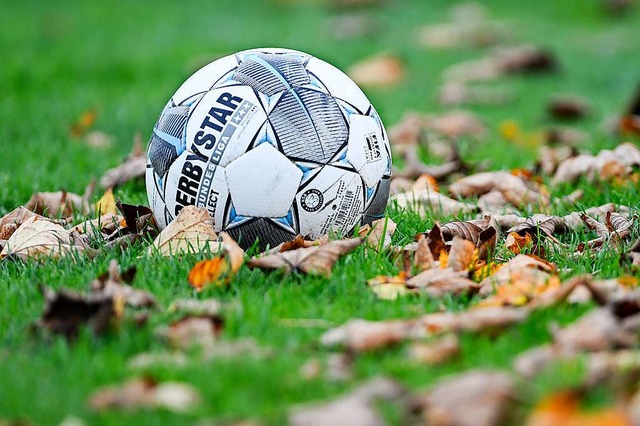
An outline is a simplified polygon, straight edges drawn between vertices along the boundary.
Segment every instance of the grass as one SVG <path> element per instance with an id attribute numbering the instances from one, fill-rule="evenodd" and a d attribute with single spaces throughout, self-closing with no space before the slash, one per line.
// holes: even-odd
<path id="1" fill-rule="evenodd" d="M 508 369 L 515 355 L 531 346 L 549 341 L 548 323 L 569 323 L 589 307 L 564 307 L 540 312 L 497 337 L 463 335 L 461 358 L 435 368 L 407 363 L 405 347 L 356 357 L 353 378 L 341 384 L 320 378 L 305 382 L 298 370 L 310 357 L 326 358 L 331 352 L 317 345 L 324 328 L 292 326 L 286 319 L 318 318 L 339 324 L 351 318 L 381 319 L 411 317 L 440 309 L 463 310 L 470 302 L 463 299 L 434 300 L 424 297 L 378 302 L 363 282 L 372 276 L 397 271 L 388 257 L 363 248 L 339 262 L 330 280 L 241 270 L 229 287 L 194 294 L 185 280 L 190 267 L 203 255 L 180 260 L 141 257 L 145 247 L 140 244 L 124 252 L 109 252 L 95 259 L 45 261 L 40 264 L 0 263 L 0 418 L 55 425 L 69 415 L 83 418 L 88 424 L 157 423 L 191 424 L 204 419 L 256 418 L 271 424 L 283 424 L 290 405 L 336 396 L 368 378 L 382 374 L 394 377 L 413 389 L 424 389 L 444 375 L 476 367 Z M 3 4 L 0 16 L 0 118 L 0 133 L 4 162 L 0 170 L 0 216 L 26 202 L 34 191 L 68 190 L 81 193 L 90 180 L 117 164 L 128 151 L 135 132 L 148 136 L 160 110 L 174 89 L 201 65 L 218 56 L 257 46 L 285 46 L 306 51 L 344 68 L 382 50 L 400 55 L 407 67 L 407 77 L 399 87 L 366 91 L 388 127 L 408 110 L 441 111 L 434 98 L 445 66 L 484 54 L 475 50 L 427 51 L 414 42 L 419 26 L 448 19 L 450 1 L 389 1 L 377 8 L 351 11 L 368 15 L 377 26 L 374 34 L 345 41 L 334 38 L 327 26 L 330 19 L 343 12 L 320 1 L 218 2 L 163 3 L 151 2 L 38 2 L 27 0 Z M 202 393 L 204 402 L 194 413 L 180 415 L 161 410 L 126 413 L 92 413 L 86 405 L 87 395 L 100 386 L 122 381 L 136 374 L 126 365 L 133 355 L 164 348 L 152 329 L 170 320 L 170 313 L 154 313 L 148 326 L 139 329 L 127 328 L 99 339 L 84 333 L 74 345 L 59 338 L 43 339 L 28 331 L 44 306 L 37 286 L 82 288 L 105 268 L 113 257 L 123 266 L 137 265 L 136 286 L 150 290 L 166 308 L 174 299 L 216 297 L 226 303 L 224 338 L 252 337 L 273 352 L 266 360 L 249 356 L 203 363 L 193 356 L 184 368 L 156 366 L 148 370 L 155 378 L 188 381 Z M 576 124 L 592 137 L 585 150 L 616 146 L 618 141 L 601 130 L 602 119 L 623 110 L 638 82 L 640 39 L 636 38 L 640 9 L 615 19 L 600 12 L 600 2 L 579 0 L 523 2 L 484 1 L 491 18 L 511 24 L 513 41 L 537 43 L 554 51 L 562 65 L 559 75 L 509 78 L 499 82 L 519 94 L 514 105 L 470 108 L 484 119 L 491 133 L 485 140 L 462 143 L 462 157 L 471 161 L 490 159 L 494 169 L 531 165 L 535 159 L 533 146 L 516 146 L 500 137 L 498 127 L 503 120 L 516 120 L 526 132 L 551 124 L 544 114 L 545 101 L 556 92 L 573 92 L 587 97 L 594 105 L 590 118 Z M 639 188 L 580 183 L 555 189 L 554 195 L 561 196 L 580 186 L 587 193 L 578 206 L 557 208 L 559 214 L 611 201 L 637 207 Z M 69 127 L 84 111 L 97 111 L 96 128 L 114 137 L 115 145 L 106 149 L 95 149 L 69 137 Z M 554 259 L 560 267 L 607 277 L 620 275 L 619 254 L 612 250 L 573 262 L 560 254 Z M 432 225 L 434 218 L 401 212 L 391 206 L 387 213 L 399 224 L 395 242 L 406 242 Z M 534 381 L 531 402 L 547 392 L 573 384 L 581 374 L 578 367 L 568 366 Z M 146 202 L 144 184 L 132 183 L 118 189 L 116 195 L 130 203 Z M 384 410 L 392 423 L 401 421 L 392 408 Z M 571 236 L 574 246 L 590 235 Z"/>

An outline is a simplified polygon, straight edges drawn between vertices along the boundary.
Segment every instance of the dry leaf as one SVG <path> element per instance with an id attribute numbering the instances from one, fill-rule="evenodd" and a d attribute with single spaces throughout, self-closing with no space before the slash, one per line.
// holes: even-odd
<path id="1" fill-rule="evenodd" d="M 192 299 L 179 299 L 172 302 L 168 309 L 169 312 L 179 312 L 197 316 L 199 315 L 218 316 L 223 308 L 221 302 L 216 299 L 209 298 L 207 299 L 198 300 Z"/>
<path id="2" fill-rule="evenodd" d="M 424 117 L 424 128 L 451 138 L 464 136 L 481 137 L 485 135 L 486 129 L 483 123 L 477 116 L 470 112 L 461 110 L 451 111 L 438 115 L 428 115 Z"/>
<path id="3" fill-rule="evenodd" d="M 424 424 L 433 425 L 479 426 L 494 426 L 516 424 L 518 394 L 515 382 L 509 374 L 502 372 L 486 370 L 473 370 L 443 379 L 427 392 L 414 397 L 411 405 L 416 413 L 420 413 Z"/>
<path id="4" fill-rule="evenodd" d="M 61 334 L 70 339 L 75 338 L 83 325 L 96 334 L 101 334 L 107 331 L 117 318 L 116 308 L 112 295 L 98 293 L 85 296 L 73 291 L 63 289 L 55 292 L 43 286 L 42 290 L 45 300 L 45 306 L 41 317 L 37 324 L 41 328 L 55 334 Z"/>
<path id="5" fill-rule="evenodd" d="M 348 350 L 352 352 L 360 352 L 376 350 L 394 345 L 408 338 L 411 334 L 411 322 L 404 320 L 394 320 L 375 322 L 358 319 L 352 319 L 343 325 L 332 329 L 323 334 L 321 338 L 322 344 L 326 346 L 342 345 Z"/>
<path id="6" fill-rule="evenodd" d="M 194 346 L 209 347 L 215 345 L 222 330 L 223 324 L 223 319 L 218 315 L 198 314 L 200 315 L 188 315 L 173 323 L 168 328 L 160 327 L 157 332 L 161 336 L 165 338 L 172 346 L 183 350 L 187 350 Z"/>
<path id="7" fill-rule="evenodd" d="M 147 254 L 152 254 L 157 253 L 164 256 L 169 256 L 185 252 L 187 253 L 198 252 L 208 247 L 213 248 L 213 252 L 217 251 L 220 244 L 216 243 L 217 236 L 214 231 L 213 226 L 213 220 L 206 209 L 193 206 L 187 206 L 182 209 L 177 217 L 158 235 L 149 249 Z"/>
<path id="8" fill-rule="evenodd" d="M 580 410 L 580 402 L 576 393 L 569 391 L 550 395 L 540 401 L 528 418 L 525 426 L 631 426 L 631 421 L 621 408 L 608 408 L 586 412 Z"/>
<path id="9" fill-rule="evenodd" d="M 100 276 L 90 284 L 90 288 L 93 293 L 97 293 L 105 295 L 122 302 L 132 307 L 153 307 L 157 305 L 154 296 L 150 293 L 146 291 L 137 289 L 130 285 L 136 273 L 136 267 L 129 268 L 121 274 L 116 259 L 110 261 L 108 272 Z"/>
<path id="10" fill-rule="evenodd" d="M 640 87 L 638 87 L 633 99 L 624 115 L 621 118 L 618 124 L 618 128 L 623 135 L 640 135 Z"/>
<path id="11" fill-rule="evenodd" d="M 89 146 L 93 148 L 104 149 L 111 148 L 114 142 L 114 138 L 104 132 L 100 131 L 91 131 L 85 135 L 84 139 L 84 143 Z"/>
<path id="12" fill-rule="evenodd" d="M 78 224 L 71 228 L 70 231 L 82 234 L 91 234 L 95 233 L 100 234 L 111 234 L 115 232 L 119 229 L 124 217 L 120 215 L 111 213 L 106 213 L 98 218 L 85 221 Z"/>
<path id="13" fill-rule="evenodd" d="M 402 81 L 404 77 L 404 66 L 397 57 L 389 54 L 384 54 L 366 59 L 353 65 L 348 69 L 347 73 L 359 86 L 366 87 L 388 87 L 396 85 Z"/>
<path id="14" fill-rule="evenodd" d="M 420 363 L 432 365 L 443 363 L 459 355 L 460 351 L 460 345 L 458 337 L 452 334 L 453 335 L 447 335 L 435 341 L 426 343 L 418 342 L 412 343 L 409 348 L 409 358 L 413 361 Z"/>
<path id="15" fill-rule="evenodd" d="M 6 242 L 0 254 L 0 259 L 10 256 L 26 260 L 30 258 L 49 257 L 55 258 L 69 254 L 74 251 L 81 252 L 85 247 L 76 245 L 71 233 L 59 225 L 48 220 L 39 219 L 39 216 L 33 216 L 22 223 Z"/>
<path id="16" fill-rule="evenodd" d="M 475 105 L 483 105 L 488 106 L 508 104 L 514 101 L 515 97 L 514 93 L 505 88 L 485 87 L 475 87 L 459 82 L 448 82 L 441 87 L 438 93 L 438 99 L 441 105 L 448 106 Z"/>
<path id="17" fill-rule="evenodd" d="M 196 389 L 186 383 L 174 382 L 158 383 L 149 377 L 130 379 L 121 385 L 106 387 L 93 392 L 89 399 L 89 405 L 94 411 L 113 409 L 130 411 L 142 408 L 161 408 L 180 413 L 189 412 L 196 407 L 201 399 Z"/>
<path id="18" fill-rule="evenodd" d="M 85 214 L 89 212 L 89 207 L 87 201 L 83 196 L 65 191 L 58 192 L 43 192 L 35 193 L 25 205 L 25 208 L 39 214 L 54 218 L 62 217 L 67 219 L 72 217 L 76 213 Z"/>
<path id="19" fill-rule="evenodd" d="M 386 423 L 376 410 L 375 405 L 376 400 L 395 401 L 401 398 L 405 392 L 399 384 L 386 378 L 374 378 L 347 394 L 332 401 L 319 404 L 294 407 L 287 423 L 292 426 L 324 426 L 328 425 L 337 426 L 380 426 Z"/>
<path id="20" fill-rule="evenodd" d="M 623 178 L 629 175 L 634 167 L 640 166 L 640 148 L 633 144 L 629 143 L 624 143 L 612 150 L 603 149 L 595 155 L 589 154 L 583 154 L 568 158 L 559 164 L 552 181 L 555 184 L 566 182 L 570 183 L 576 180 L 580 177 L 584 177 L 588 180 L 600 179 Z"/>
<path id="21" fill-rule="evenodd" d="M 221 286 L 228 284 L 233 276 L 235 275 L 242 265 L 244 258 L 244 252 L 230 235 L 223 231 L 221 234 L 222 241 L 219 255 L 213 258 L 199 262 L 193 267 L 189 273 L 188 278 L 189 282 L 198 292 L 211 285 Z"/>
<path id="22" fill-rule="evenodd" d="M 142 140 L 140 134 L 135 134 L 132 150 L 128 157 L 117 167 L 107 170 L 101 178 L 100 183 L 103 188 L 112 188 L 135 179 L 140 179 L 145 177 L 147 160 L 145 152 L 142 146 Z"/>
<path id="23" fill-rule="evenodd" d="M 473 212 L 478 210 L 477 206 L 473 204 L 457 201 L 437 192 L 427 190 L 425 191 L 413 191 L 397 194 L 391 196 L 391 202 L 396 202 L 399 207 L 414 211 L 424 216 L 429 216 L 433 213 L 447 216 Z"/>
<path id="24" fill-rule="evenodd" d="M 549 115 L 557 119 L 570 120 L 582 119 L 589 113 L 590 107 L 588 103 L 585 99 L 571 95 L 564 95 L 552 98 L 547 105 L 547 111 Z"/>
<path id="25" fill-rule="evenodd" d="M 584 351 L 591 352 L 613 349 L 619 347 L 630 347 L 635 345 L 637 340 L 636 337 L 620 326 L 619 320 L 608 308 L 597 308 L 585 314 L 573 323 L 563 328 L 553 331 L 554 346 L 562 352 L 575 353 Z"/>
<path id="26" fill-rule="evenodd" d="M 367 283 L 379 299 L 386 300 L 394 300 L 400 297 L 416 293 L 416 292 L 407 288 L 406 283 L 407 279 L 405 274 L 402 272 L 397 276 L 377 276 L 367 281 Z"/>
<path id="27" fill-rule="evenodd" d="M 520 280 L 538 284 L 544 285 L 549 278 L 551 273 L 555 271 L 555 266 L 535 256 L 519 254 L 508 262 L 504 264 L 494 273 L 483 280 L 480 284 L 481 288 L 480 295 L 486 295 L 492 292 L 495 288 Z"/>
<path id="28" fill-rule="evenodd" d="M 280 269 L 286 271 L 297 271 L 313 275 L 329 276 L 334 264 L 340 257 L 349 253 L 359 246 L 363 241 L 360 238 L 332 241 L 324 245 L 298 249 L 289 251 L 282 253 L 278 253 L 261 257 L 254 257 L 246 263 L 250 268 L 273 269 Z"/>
<path id="29" fill-rule="evenodd" d="M 465 198 L 476 195 L 482 195 L 494 191 L 498 191 L 502 193 L 505 199 L 517 206 L 528 204 L 533 204 L 545 206 L 549 204 L 549 196 L 544 189 L 525 179 L 521 176 L 515 176 L 509 172 L 501 171 L 495 172 L 483 172 L 461 178 L 450 185 L 449 192 L 455 197 Z"/>
<path id="30" fill-rule="evenodd" d="M 447 294 L 458 295 L 467 293 L 472 294 L 478 290 L 479 285 L 468 278 L 467 277 L 467 272 L 463 272 L 455 271 L 449 267 L 444 269 L 430 269 L 420 273 L 412 278 L 408 279 L 406 285 L 408 289 L 419 289 L 425 292 L 435 298 L 440 298 Z"/>
<path id="31" fill-rule="evenodd" d="M 81 114 L 78 118 L 70 127 L 69 131 L 71 136 L 76 139 L 81 137 L 92 127 L 95 122 L 97 116 L 97 112 L 92 109 L 86 111 Z"/>
<path id="32" fill-rule="evenodd" d="M 623 264 L 626 263 L 633 267 L 637 268 L 640 267 L 640 239 L 638 239 L 630 248 L 628 252 L 621 257 L 621 261 Z"/>
<path id="33" fill-rule="evenodd" d="M 527 248 L 531 248 L 533 240 L 531 236 L 528 232 L 524 232 L 524 236 L 522 236 L 516 232 L 510 232 L 507 237 L 505 241 L 505 247 L 510 251 L 516 254 L 520 254 L 523 249 Z"/>
<path id="34" fill-rule="evenodd" d="M 377 219 L 370 225 L 363 226 L 358 232 L 358 236 L 364 239 L 365 243 L 372 248 L 376 250 L 384 249 L 389 247 L 391 243 L 391 239 L 396 229 L 396 225 L 394 221 L 389 218 Z"/>

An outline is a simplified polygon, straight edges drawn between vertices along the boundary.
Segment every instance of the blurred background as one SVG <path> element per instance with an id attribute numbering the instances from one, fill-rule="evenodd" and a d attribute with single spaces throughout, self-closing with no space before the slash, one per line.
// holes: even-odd
<path id="1" fill-rule="evenodd" d="M 632 0 L 486 1 L 402 0 L 300 0 L 155 2 L 151 1 L 3 1 L 0 14 L 0 134 L 3 156 L 0 172 L 0 215 L 27 201 L 33 191 L 52 191 L 62 188 L 81 193 L 91 178 L 118 164 L 129 151 L 136 133 L 146 143 L 158 114 L 178 86 L 197 69 L 216 58 L 243 49 L 274 46 L 302 50 L 336 65 L 358 80 L 390 130 L 409 110 L 430 114 L 462 108 L 476 114 L 487 129 L 483 138 L 460 138 L 461 155 L 470 162 L 490 159 L 494 167 L 514 167 L 532 163 L 542 128 L 568 125 L 579 132 L 580 149 L 590 150 L 615 145 L 606 120 L 624 113 L 640 83 L 640 9 Z M 514 73 L 499 49 L 531 46 L 543 55 Z M 585 106 L 577 117 L 550 114 L 549 102 L 563 93 Z M 145 202 L 143 182 L 122 188 L 129 201 Z"/>

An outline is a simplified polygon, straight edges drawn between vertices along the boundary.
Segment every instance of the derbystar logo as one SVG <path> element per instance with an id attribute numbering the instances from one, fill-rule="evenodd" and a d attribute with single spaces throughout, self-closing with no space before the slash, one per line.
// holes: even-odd
<path id="1" fill-rule="evenodd" d="M 182 173 L 179 179 L 176 195 L 176 205 L 174 213 L 176 216 L 184 206 L 196 204 L 202 206 L 209 197 L 209 192 L 217 164 L 219 164 L 228 144 L 248 113 L 255 109 L 255 104 L 225 91 L 219 96 L 214 107 L 210 108 L 207 115 L 203 120 L 200 126 L 200 130 L 195 134 L 192 147 L 194 154 L 187 157 L 182 169 Z M 205 170 L 193 160 L 207 158 L 200 150 L 211 151 Z M 205 181 L 201 183 L 204 174 Z"/>

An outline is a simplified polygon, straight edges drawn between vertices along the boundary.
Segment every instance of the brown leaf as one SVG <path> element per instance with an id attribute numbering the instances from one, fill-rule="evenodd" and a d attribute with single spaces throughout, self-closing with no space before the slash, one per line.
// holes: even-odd
<path id="1" fill-rule="evenodd" d="M 638 239 L 630 248 L 628 252 L 621 257 L 621 263 L 626 263 L 633 267 L 640 267 L 640 239 Z"/>
<path id="2" fill-rule="evenodd" d="M 504 88 L 486 87 L 475 87 L 459 82 L 447 82 L 441 87 L 438 93 L 438 99 L 441 105 L 448 106 L 475 105 L 483 105 L 488 106 L 509 104 L 514 101 L 515 97 L 514 93 Z"/>
<path id="3" fill-rule="evenodd" d="M 504 264 L 494 273 L 483 280 L 480 284 L 480 295 L 488 295 L 496 289 L 502 286 L 511 284 L 515 282 L 522 282 L 535 287 L 545 287 L 547 282 L 551 278 L 551 273 L 555 271 L 554 265 L 532 255 L 524 255 L 520 254 L 505 264 Z"/>
<path id="4" fill-rule="evenodd" d="M 213 220 L 206 209 L 193 206 L 187 206 L 181 210 L 179 214 L 156 238 L 148 251 L 149 255 L 156 253 L 165 256 L 169 256 L 185 252 L 187 253 L 200 251 L 208 247 L 215 253 L 220 244 L 215 242 L 217 238 L 213 228 Z"/>
<path id="5" fill-rule="evenodd" d="M 310 405 L 295 406 L 289 416 L 288 424 L 292 426 L 323 426 L 327 425 L 338 426 L 378 426 L 386 424 L 375 409 L 375 402 L 379 400 L 390 401 L 397 401 L 405 394 L 404 387 L 389 379 L 379 377 L 370 380 L 347 394 L 328 402 Z"/>
<path id="6" fill-rule="evenodd" d="M 111 234 L 120 228 L 121 223 L 124 219 L 124 217 L 120 215 L 109 213 L 107 213 L 96 219 L 91 219 L 80 223 L 71 228 L 70 231 L 82 234 L 92 234 L 96 232 L 100 234 Z"/>
<path id="7" fill-rule="evenodd" d="M 624 143 L 612 150 L 604 149 L 599 152 L 595 156 L 591 154 L 583 154 L 568 158 L 559 164 L 552 181 L 555 184 L 566 182 L 570 183 L 576 180 L 580 177 L 584 177 L 588 180 L 601 179 L 605 180 L 618 177 L 623 178 L 629 175 L 634 167 L 640 166 L 640 148 L 633 144 L 629 143 Z"/>
<path id="8" fill-rule="evenodd" d="M 353 65 L 347 70 L 347 74 L 359 85 L 363 87 L 388 87 L 396 85 L 402 81 L 404 77 L 404 66 L 396 56 L 389 54 L 382 54 L 364 60 Z"/>
<path id="9" fill-rule="evenodd" d="M 446 266 L 456 272 L 467 271 L 475 264 L 476 259 L 475 256 L 475 243 L 471 241 L 457 236 L 453 238 Z"/>
<path id="10" fill-rule="evenodd" d="M 351 252 L 362 243 L 362 239 L 358 238 L 351 239 L 332 241 L 324 245 L 298 249 L 261 257 L 254 257 L 246 263 L 250 268 L 273 269 L 280 269 L 286 271 L 298 271 L 313 275 L 329 276 L 336 261 L 342 256 Z"/>
<path id="11" fill-rule="evenodd" d="M 90 288 L 93 293 L 102 294 L 110 297 L 116 300 L 120 300 L 129 306 L 138 308 L 143 307 L 156 307 L 156 302 L 154 296 L 150 293 L 146 291 L 134 288 L 130 284 L 136 273 L 136 267 L 129 268 L 121 274 L 116 259 L 110 261 L 108 272 L 100 276 L 90 284 Z"/>
<path id="12" fill-rule="evenodd" d="M 559 65 L 554 55 L 550 52 L 535 46 L 529 45 L 522 45 L 513 47 L 497 49 L 493 55 L 492 55 L 500 71 L 508 74 L 527 73 L 535 74 L 552 72 L 557 70 Z"/>
<path id="13" fill-rule="evenodd" d="M 443 269 L 429 269 L 407 280 L 407 289 L 420 289 L 435 298 L 440 298 L 447 294 L 459 295 L 466 293 L 474 294 L 479 288 L 478 284 L 472 281 L 466 277 L 467 272 L 459 272 L 449 268 Z"/>
<path id="14" fill-rule="evenodd" d="M 172 323 L 168 328 L 160 327 L 156 333 L 162 336 L 173 346 L 179 349 L 187 350 L 193 346 L 197 346 L 208 347 L 216 344 L 223 328 L 224 320 L 218 315 L 214 315 L 201 314 L 197 315 L 188 315 Z"/>
<path id="15" fill-rule="evenodd" d="M 615 407 L 602 409 L 594 411 L 584 412 L 580 409 L 578 395 L 569 391 L 549 395 L 539 402 L 527 419 L 526 426 L 533 426 L 631 426 L 631 421 L 625 412 L 620 408 Z"/>
<path id="16" fill-rule="evenodd" d="M 418 342 L 412 343 L 409 348 L 409 358 L 413 361 L 420 363 L 432 365 L 443 363 L 459 355 L 460 351 L 460 345 L 458 337 L 452 333 L 434 341 L 426 343 Z"/>
<path id="17" fill-rule="evenodd" d="M 0 252 L 0 259 L 10 256 L 14 256 L 23 260 L 32 258 L 49 257 L 55 258 L 67 255 L 74 251 L 80 252 L 85 248 L 82 246 L 74 245 L 72 234 L 61 226 L 48 220 L 39 219 L 41 216 L 33 216 L 22 223 L 22 224 L 9 238 Z"/>
<path id="18" fill-rule="evenodd" d="M 364 225 L 358 232 L 358 236 L 364 239 L 365 243 L 372 248 L 376 250 L 384 249 L 389 247 L 391 243 L 391 239 L 396 229 L 396 225 L 394 221 L 389 218 L 375 220 L 371 225 Z"/>
<path id="19" fill-rule="evenodd" d="M 92 410 L 98 411 L 115 409 L 129 411 L 144 408 L 164 409 L 180 413 L 189 412 L 197 406 L 201 398 L 196 389 L 186 383 L 174 382 L 157 383 L 154 379 L 147 377 L 130 380 L 120 385 L 108 386 L 93 392 L 89 399 L 89 404 Z"/>
<path id="20" fill-rule="evenodd" d="M 519 424 L 515 420 L 518 397 L 516 384 L 509 374 L 502 372 L 486 370 L 473 370 L 443 379 L 427 392 L 420 394 L 413 398 L 412 406 L 415 412 L 420 414 L 425 424 L 434 425 L 479 426 L 494 426 L 512 424 Z"/>
<path id="21" fill-rule="evenodd" d="M 640 135 L 640 86 L 639 86 L 629 106 L 624 114 L 620 119 L 618 126 L 620 132 L 624 135 Z"/>
<path id="22" fill-rule="evenodd" d="M 116 308 L 112 295 L 98 293 L 85 296 L 73 291 L 63 289 L 56 292 L 43 286 L 42 290 L 45 300 L 45 306 L 41 317 L 37 324 L 41 328 L 55 334 L 61 334 L 70 340 L 76 337 L 81 327 L 85 326 L 96 334 L 101 334 L 107 331 L 117 318 Z"/>
<path id="23" fill-rule="evenodd" d="M 509 172 L 501 171 L 496 172 L 483 172 L 461 178 L 450 185 L 449 192 L 456 197 L 464 198 L 476 195 L 480 195 L 495 191 L 501 192 L 506 200 L 517 206 L 526 204 L 549 205 L 549 196 L 542 188 L 538 187 L 533 183 L 526 180 L 521 176 L 515 176 Z"/>
<path id="24" fill-rule="evenodd" d="M 128 157 L 117 167 L 107 170 L 103 175 L 100 181 L 101 186 L 104 188 L 112 188 L 130 181 L 134 179 L 140 179 L 144 177 L 146 170 L 147 159 L 142 144 L 142 140 L 140 134 L 135 134 L 132 150 Z"/>
<path id="25" fill-rule="evenodd" d="M 453 138 L 464 136 L 481 137 L 485 135 L 486 131 L 486 127 L 477 116 L 470 112 L 462 110 L 451 111 L 438 115 L 428 115 L 424 117 L 424 128 L 431 131 Z"/>
<path id="26" fill-rule="evenodd" d="M 563 328 L 553 331 L 554 346 L 563 352 L 574 353 L 585 351 L 590 352 L 612 349 L 619 347 L 630 347 L 636 344 L 637 338 L 622 328 L 618 319 L 608 308 L 597 308 L 585 314 L 573 323 Z"/>
<path id="27" fill-rule="evenodd" d="M 478 210 L 477 206 L 473 204 L 457 201 L 437 192 L 429 191 L 413 191 L 397 194 L 391 196 L 391 201 L 396 202 L 399 207 L 414 211 L 424 216 L 429 216 L 433 213 L 439 214 L 447 216 L 474 212 Z"/>
<path id="28" fill-rule="evenodd" d="M 198 300 L 192 299 L 179 299 L 172 302 L 168 309 L 169 312 L 179 312 L 197 316 L 200 315 L 206 315 L 212 317 L 218 316 L 223 308 L 221 302 L 216 299 L 209 298 L 207 299 Z"/>
<path id="29" fill-rule="evenodd" d="M 547 107 L 547 113 L 554 118 L 566 120 L 575 120 L 584 118 L 589 113 L 590 107 L 588 103 L 585 99 L 572 95 L 564 95 L 555 97 L 548 102 Z"/>
<path id="30" fill-rule="evenodd" d="M 89 206 L 87 202 L 82 196 L 64 191 L 58 192 L 43 192 L 35 193 L 25 205 L 26 208 L 38 214 L 53 218 L 63 218 L 67 219 L 72 217 L 74 213 L 87 214 L 89 211 Z"/>
<path id="31" fill-rule="evenodd" d="M 154 216 L 152 211 L 149 207 L 141 205 L 131 205 L 117 201 L 116 206 L 124 217 L 124 226 L 118 230 L 118 235 L 135 234 L 140 234 L 138 235 L 148 234 L 152 236 L 155 236 L 157 226 L 155 222 Z"/>
<path id="32" fill-rule="evenodd" d="M 374 350 L 395 345 L 407 339 L 417 339 L 448 332 L 483 332 L 494 333 L 504 328 L 522 321 L 528 316 L 528 311 L 520 308 L 483 308 L 457 313 L 445 312 L 428 314 L 418 318 L 405 320 L 373 321 L 368 321 L 360 319 L 352 319 L 343 325 L 328 331 L 321 336 L 321 343 L 326 346 L 342 345 L 351 352 L 358 352 Z"/>
<path id="33" fill-rule="evenodd" d="M 84 137 L 84 143 L 89 146 L 93 148 L 103 149 L 107 149 L 112 147 L 114 143 L 114 137 L 102 131 L 95 130 L 87 133 Z"/>
<path id="34" fill-rule="evenodd" d="M 416 250 L 414 254 L 414 265 L 417 271 L 420 272 L 432 268 L 435 260 L 430 248 L 428 239 L 425 236 L 418 241 Z"/>

